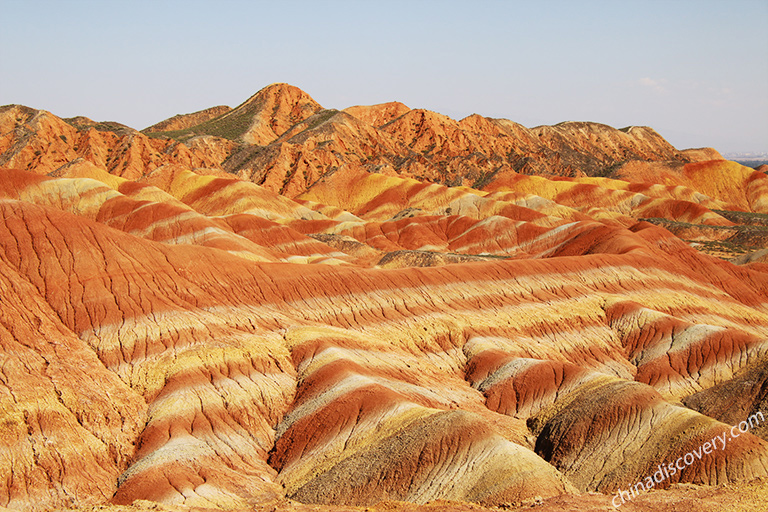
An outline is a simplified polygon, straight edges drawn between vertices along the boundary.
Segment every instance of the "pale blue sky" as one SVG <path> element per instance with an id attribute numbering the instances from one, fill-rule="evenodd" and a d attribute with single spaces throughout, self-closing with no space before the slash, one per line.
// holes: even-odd
<path id="1" fill-rule="evenodd" d="M 597 121 L 615 126 L 651 125 L 678 148 L 712 146 L 723 152 L 768 150 L 768 0 L 516 1 L 388 1 L 384 2 L 322 1 L 82 1 L 0 0 L 0 104 L 17 103 L 48 110 L 62 117 L 85 115 L 94 119 L 118 121 L 140 129 L 165 118 L 219 104 L 235 106 L 268 83 L 287 82 L 302 88 L 328 109 L 398 100 L 413 108 L 427 108 L 458 119 L 472 113 L 511 119 L 529 127 L 569 120 Z"/>

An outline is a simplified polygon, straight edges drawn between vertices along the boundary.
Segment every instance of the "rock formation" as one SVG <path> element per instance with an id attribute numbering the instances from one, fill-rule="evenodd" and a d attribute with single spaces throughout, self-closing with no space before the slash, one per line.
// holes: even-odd
<path id="1" fill-rule="evenodd" d="M 768 176 L 720 158 L 714 150 L 678 151 L 651 129 L 571 122 L 529 129 L 506 120 L 471 116 L 460 121 L 395 102 L 327 111 L 298 88 L 275 83 L 234 109 L 216 108 L 162 122 L 143 132 L 81 118 L 63 120 L 48 112 L 15 105 L 0 110 L 0 509 L 42 511 L 56 508 L 278 510 L 467 510 L 535 504 L 601 510 L 623 491 L 645 484 L 627 511 L 694 490 L 702 504 L 759 501 L 768 473 L 766 362 L 768 355 L 768 270 L 763 249 L 768 238 Z M 648 485 L 658 467 L 681 460 L 685 466 Z"/>

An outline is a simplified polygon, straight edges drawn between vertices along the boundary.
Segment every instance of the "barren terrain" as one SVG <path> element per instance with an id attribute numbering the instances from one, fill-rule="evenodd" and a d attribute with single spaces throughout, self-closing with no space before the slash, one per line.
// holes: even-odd
<path id="1" fill-rule="evenodd" d="M 768 293 L 768 175 L 724 159 L 712 148 L 677 150 L 650 127 L 615 128 L 585 121 L 530 128 L 509 121 L 473 115 L 459 121 L 397 102 L 329 111 L 297 87 L 273 83 L 235 108 L 216 107 L 162 121 L 143 131 L 16 105 L 0 106 L 0 510 L 350 510 L 612 510 L 622 490 L 644 488 L 620 510 L 763 510 L 768 471 Z M 675 471 L 648 485 L 659 466 L 682 460 Z"/>

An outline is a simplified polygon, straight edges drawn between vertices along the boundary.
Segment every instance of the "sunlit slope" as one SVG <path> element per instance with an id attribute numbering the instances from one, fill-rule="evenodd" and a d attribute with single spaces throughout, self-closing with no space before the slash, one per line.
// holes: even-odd
<path id="1" fill-rule="evenodd" d="M 663 186 L 650 183 L 639 183 L 603 178 L 565 178 L 551 179 L 535 176 L 512 175 L 503 177 L 486 186 L 485 190 L 496 192 L 511 192 L 540 195 L 557 203 L 574 208 L 587 215 L 600 220 L 626 223 L 627 218 L 637 219 L 641 218 L 660 217 L 697 224 L 718 225 L 732 225 L 728 221 L 710 210 L 715 209 L 729 209 L 730 204 L 711 198 L 692 188 L 681 186 Z"/>
<path id="2" fill-rule="evenodd" d="M 678 151 L 652 129 L 571 122 L 535 128 L 477 115 L 460 120 L 395 102 L 328 111 L 297 87 L 273 83 L 234 109 L 216 108 L 174 118 L 144 132 L 80 117 L 68 119 L 18 105 L 0 107 L 0 509 L 39 511 L 104 505 L 209 510 L 396 510 L 460 510 L 538 504 L 602 504 L 657 471 L 658 465 L 701 453 L 654 487 L 690 484 L 758 489 L 768 476 L 767 384 L 768 380 L 768 225 L 766 175 L 721 159 L 714 149 Z M 699 448 L 744 421 L 751 427 L 707 454 Z M 650 496 L 701 496 L 688 485 Z"/>
<path id="3" fill-rule="evenodd" d="M 662 168 L 639 162 L 628 164 L 621 169 L 620 173 L 623 178 L 632 181 L 641 181 L 691 189 L 730 206 L 720 209 L 734 209 L 759 213 L 768 213 L 768 178 L 766 174 L 733 162 L 722 160 L 711 160 L 679 166 L 669 166 Z"/>
<path id="4" fill-rule="evenodd" d="M 276 83 L 262 89 L 235 108 L 215 107 L 161 121 L 141 132 L 116 122 L 97 122 L 81 116 L 63 120 L 48 112 L 18 105 L 0 106 L 0 166 L 30 170 L 42 174 L 52 172 L 80 157 L 116 175 L 136 179 L 167 163 L 225 171 L 289 197 L 297 196 L 321 179 L 345 167 L 448 185 L 481 188 L 495 179 L 515 173 L 554 176 L 612 176 L 620 168 L 632 162 L 670 162 L 678 164 L 719 157 L 716 151 L 709 149 L 678 151 L 650 127 L 631 127 L 619 129 L 593 122 L 567 122 L 529 129 L 510 120 L 485 117 L 474 114 L 458 121 L 424 109 L 412 109 L 398 102 L 336 110 L 323 108 L 309 94 L 290 84 Z"/>
<path id="5" fill-rule="evenodd" d="M 82 344 L 95 368 L 124 399 L 93 403 L 94 411 L 108 407 L 131 422 L 74 425 L 80 401 L 55 400 L 31 416 L 20 390 L 35 383 L 34 366 L 19 365 L 3 382 L 8 458 L 0 471 L 21 475 L 2 491 L 15 504 L 33 509 L 107 500 L 128 504 L 136 498 L 207 507 L 242 507 L 286 495 L 308 503 L 371 504 L 386 498 L 420 502 L 444 497 L 493 505 L 575 491 L 613 492 L 642 478 L 657 460 L 678 456 L 727 427 L 712 418 L 679 405 L 680 399 L 725 383 L 764 362 L 768 332 L 768 276 L 701 255 L 661 229 L 646 224 L 631 231 L 637 243 L 621 253 L 525 260 L 461 263 L 434 268 L 384 270 L 250 261 L 215 248 L 156 242 L 109 226 L 49 197 L 56 191 L 63 198 L 67 179 L 56 187 L 23 199 L 7 197 L 1 202 L 0 247 L 7 292 L 25 295 L 3 323 L 3 344 L 25 345 L 33 359 L 49 351 L 13 318 L 60 332 L 50 339 Z M 713 459 L 702 460 L 670 480 L 711 484 L 742 481 L 768 474 L 768 448 L 761 438 L 746 433 Z M 53 458 L 23 457 L 38 422 L 46 439 L 57 429 L 74 454 L 90 450 L 94 457 L 71 462 L 63 451 Z M 524 377 L 537 364 L 557 369 L 555 380 Z M 61 382 L 76 383 L 79 370 L 61 362 Z M 57 180 L 26 180 L 14 189 L 21 191 Z M 82 400 L 92 387 L 66 390 Z M 93 195 L 119 193 L 106 186 L 88 192 Z M 4 357 L 18 358 L 26 352 L 4 348 Z M 99 439 L 114 439 L 102 456 Z M 83 205 L 99 205 L 81 192 Z M 45 360 L 59 361 L 54 351 Z"/>
<path id="6" fill-rule="evenodd" d="M 343 169 L 320 181 L 298 199 L 319 212 L 327 205 L 353 214 L 357 218 L 331 223 L 311 225 L 325 233 L 351 237 L 382 251 L 410 250 L 513 257 L 549 257 L 561 254 L 585 254 L 610 240 L 625 239 L 625 248 L 612 242 L 610 252 L 623 252 L 639 244 L 627 230 L 645 218 L 663 218 L 672 221 L 719 227 L 734 226 L 732 222 L 706 207 L 723 207 L 722 203 L 715 201 L 684 187 L 667 187 L 649 184 L 637 186 L 628 182 L 602 178 L 554 179 L 519 175 L 489 184 L 491 192 L 462 187 L 448 187 L 395 177 Z M 301 231 L 311 230 L 306 223 L 293 224 Z"/>
<path id="7" fill-rule="evenodd" d="M 17 105 L 0 106 L 0 167 L 23 169 L 40 174 L 55 172 L 59 168 L 81 158 L 115 175 L 135 180 L 153 169 L 168 163 L 175 163 L 193 167 L 219 167 L 219 162 L 225 158 L 234 147 L 227 140 L 203 140 L 187 145 L 168 139 L 152 139 L 128 127 L 114 123 L 96 123 L 92 121 L 79 125 L 79 117 L 66 121 L 48 112 Z"/>
<path id="8" fill-rule="evenodd" d="M 246 207 L 246 213 L 235 208 L 229 215 L 204 215 L 167 192 L 149 184 L 152 180 L 140 183 L 118 179 L 85 164 L 67 169 L 67 174 L 75 176 L 93 175 L 95 179 L 82 177 L 53 179 L 19 171 L 0 169 L 2 180 L 0 195 L 7 198 L 35 203 L 69 212 L 139 237 L 167 244 L 198 245 L 214 248 L 254 261 L 310 261 L 318 263 L 346 263 L 335 258 L 345 255 L 318 241 L 303 235 L 270 219 L 281 213 L 288 214 L 304 208 L 279 196 L 271 196 L 265 191 L 251 199 L 263 207 L 255 211 Z M 201 181 L 196 185 L 207 186 L 217 178 L 194 175 L 185 170 L 190 176 L 188 187 L 180 189 L 158 178 L 158 184 L 166 186 L 170 192 L 179 193 L 194 189 L 193 175 Z M 216 213 L 225 213 L 216 209 L 216 201 L 203 204 Z M 174 174 L 173 169 L 158 170 L 156 174 Z M 237 181 L 233 183 L 259 189 L 255 186 Z M 233 204 L 239 200 L 236 194 L 232 199 Z M 190 199 L 183 192 L 179 197 Z M 275 203 L 270 207 L 269 198 Z"/>

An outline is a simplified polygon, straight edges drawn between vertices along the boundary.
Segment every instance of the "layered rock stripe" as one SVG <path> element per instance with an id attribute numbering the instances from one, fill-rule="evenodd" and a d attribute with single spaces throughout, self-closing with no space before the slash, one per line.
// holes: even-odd
<path id="1" fill-rule="evenodd" d="M 764 407 L 768 334 L 768 275 L 758 261 L 740 266 L 703 254 L 647 218 L 734 230 L 733 211 L 759 220 L 766 197 L 765 175 L 722 160 L 692 162 L 649 129 L 630 128 L 606 143 L 607 128 L 582 123 L 528 130 L 509 122 L 472 116 L 459 122 L 397 103 L 330 112 L 289 88 L 271 87 L 234 109 L 219 109 L 166 125 L 184 133 L 183 141 L 150 137 L 139 132 L 67 123 L 46 112 L 12 106 L 0 112 L 0 301 L 0 508 L 34 510 L 151 500 L 165 504 L 234 509 L 285 499 L 336 506 L 365 506 L 392 499 L 420 503 L 444 499 L 499 506 L 561 495 L 622 490 Z M 614 158 L 645 158 L 620 165 L 613 179 L 557 171 L 568 176 L 529 176 L 513 168 L 459 186 L 410 172 L 446 157 L 457 169 L 479 159 L 476 147 L 496 156 L 508 150 L 513 130 L 530 145 L 545 144 L 540 163 L 563 154 L 587 171 Z M 664 482 L 716 485 L 768 477 L 766 429 L 755 429 Z M 318 159 L 304 159 L 306 182 L 285 180 L 267 158 L 312 146 Z M 400 166 L 377 173 L 347 160 L 363 148 Z M 266 172 L 263 182 L 221 163 L 230 157 Z M 233 118 L 243 130 L 240 141 L 221 138 Z M 344 140 L 357 141 L 347 154 L 334 149 Z M 94 157 L 122 147 L 124 156 Z"/>

